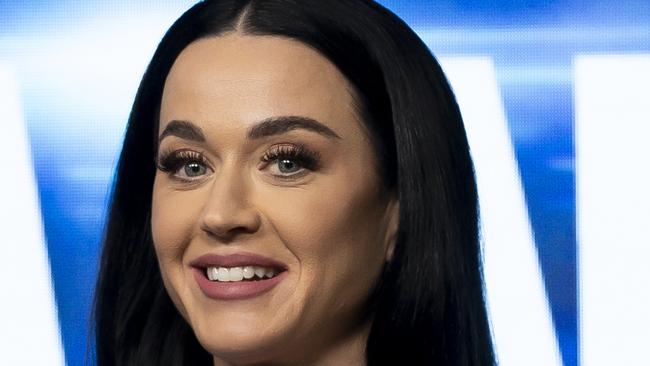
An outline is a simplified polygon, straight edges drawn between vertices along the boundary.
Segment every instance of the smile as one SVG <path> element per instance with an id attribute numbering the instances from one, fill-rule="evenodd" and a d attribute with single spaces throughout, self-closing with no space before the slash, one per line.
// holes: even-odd
<path id="1" fill-rule="evenodd" d="M 279 273 L 274 268 L 268 267 L 251 266 L 239 267 L 231 267 L 231 268 L 211 266 L 206 268 L 206 276 L 210 281 L 227 282 L 234 282 L 251 280 L 251 281 L 276 277 L 275 276 Z"/>
<path id="2" fill-rule="evenodd" d="M 283 280 L 288 274 L 287 266 L 282 263 L 270 258 L 250 253 L 239 253 L 228 255 L 218 255 L 210 254 L 199 257 L 190 263 L 195 281 L 205 296 L 215 300 L 240 300 L 253 298 L 262 295 L 271 290 Z"/>

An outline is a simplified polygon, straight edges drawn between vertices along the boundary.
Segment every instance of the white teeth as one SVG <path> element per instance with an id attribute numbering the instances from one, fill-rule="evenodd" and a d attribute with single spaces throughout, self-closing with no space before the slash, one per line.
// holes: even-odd
<path id="1" fill-rule="evenodd" d="M 215 267 L 209 267 L 207 270 L 207 275 L 209 280 L 213 281 L 217 280 L 218 276 L 218 269 Z"/>
<path id="2" fill-rule="evenodd" d="M 234 267 L 229 270 L 230 276 L 230 281 L 239 281 L 243 280 L 243 271 L 241 267 Z"/>
<path id="3" fill-rule="evenodd" d="M 226 282 L 230 281 L 229 269 L 223 267 L 219 267 L 218 269 L 218 273 L 217 280 L 221 282 Z"/>
<path id="4" fill-rule="evenodd" d="M 251 279 L 255 274 L 254 267 L 252 266 L 247 266 L 243 268 L 243 277 L 246 279 Z"/>
<path id="5" fill-rule="evenodd" d="M 264 268 L 260 267 L 254 267 L 254 274 L 259 278 L 263 278 L 266 271 Z"/>
<path id="6" fill-rule="evenodd" d="M 243 267 L 234 267 L 230 268 L 222 267 L 208 267 L 206 270 L 206 276 L 210 281 L 229 282 L 236 282 L 241 281 L 244 279 L 250 279 L 255 276 L 260 279 L 273 278 L 277 273 L 273 268 L 269 268 L 254 266 L 247 266 Z"/>

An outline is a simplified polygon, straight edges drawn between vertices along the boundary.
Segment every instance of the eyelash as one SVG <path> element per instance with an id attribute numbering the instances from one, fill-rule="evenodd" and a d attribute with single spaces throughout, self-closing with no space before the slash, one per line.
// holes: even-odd
<path id="1" fill-rule="evenodd" d="M 290 160 L 298 164 L 302 169 L 296 173 L 285 175 L 274 174 L 274 176 L 283 179 L 290 179 L 303 174 L 304 169 L 312 171 L 319 169 L 320 159 L 320 154 L 308 148 L 302 144 L 296 145 L 277 145 L 273 147 L 262 156 L 261 161 L 266 166 L 274 162 L 284 160 Z M 194 179 L 181 178 L 176 176 L 176 173 L 187 164 L 192 163 L 199 163 L 207 169 L 212 169 L 208 161 L 202 153 L 191 150 L 177 150 L 175 151 L 162 152 L 157 160 L 156 164 L 159 170 L 179 180 L 188 181 Z"/>
<path id="2" fill-rule="evenodd" d="M 297 145 L 276 145 L 269 151 L 262 156 L 262 162 L 266 164 L 282 160 L 290 160 L 295 162 L 302 168 L 313 171 L 319 169 L 320 158 L 320 154 L 314 151 L 309 149 L 303 144 L 299 144 Z M 290 175 L 275 175 L 283 178 L 289 178 L 301 173 L 295 173 Z"/>
<path id="3" fill-rule="evenodd" d="M 184 165 L 191 163 L 198 163 L 204 166 L 208 169 L 211 169 L 210 164 L 202 153 L 191 150 L 179 150 L 175 151 L 162 152 L 157 161 L 157 168 L 163 172 L 173 175 L 179 171 Z"/>

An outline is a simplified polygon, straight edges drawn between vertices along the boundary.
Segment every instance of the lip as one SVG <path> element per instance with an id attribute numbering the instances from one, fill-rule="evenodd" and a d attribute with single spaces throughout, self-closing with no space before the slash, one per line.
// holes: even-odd
<path id="1" fill-rule="evenodd" d="M 251 266 L 272 267 L 283 271 L 287 269 L 287 266 L 283 263 L 267 257 L 258 254 L 241 252 L 228 255 L 224 255 L 208 254 L 201 256 L 190 262 L 190 266 L 197 268 L 206 268 L 211 266 L 224 267 L 247 266 Z"/>
<path id="2" fill-rule="evenodd" d="M 272 259 L 257 254 L 249 253 L 237 253 L 229 255 L 220 255 L 210 254 L 204 255 L 190 262 L 192 269 L 193 275 L 199 287 L 206 297 L 217 300 L 241 300 L 253 298 L 262 295 L 271 290 L 287 277 L 287 265 Z M 252 281 L 226 282 L 210 281 L 205 274 L 205 269 L 211 266 L 219 267 L 252 266 L 271 267 L 282 272 L 272 278 Z"/>

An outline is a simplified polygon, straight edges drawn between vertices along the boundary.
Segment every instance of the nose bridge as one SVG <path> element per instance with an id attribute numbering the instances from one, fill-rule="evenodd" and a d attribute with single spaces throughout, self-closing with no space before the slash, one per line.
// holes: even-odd
<path id="1" fill-rule="evenodd" d="M 250 200 L 250 183 L 245 172 L 234 160 L 221 166 L 215 173 L 207 200 L 204 205 L 201 217 L 201 228 L 205 231 L 220 237 L 230 236 L 236 232 L 255 232 L 258 228 L 260 219 L 257 211 Z"/>

